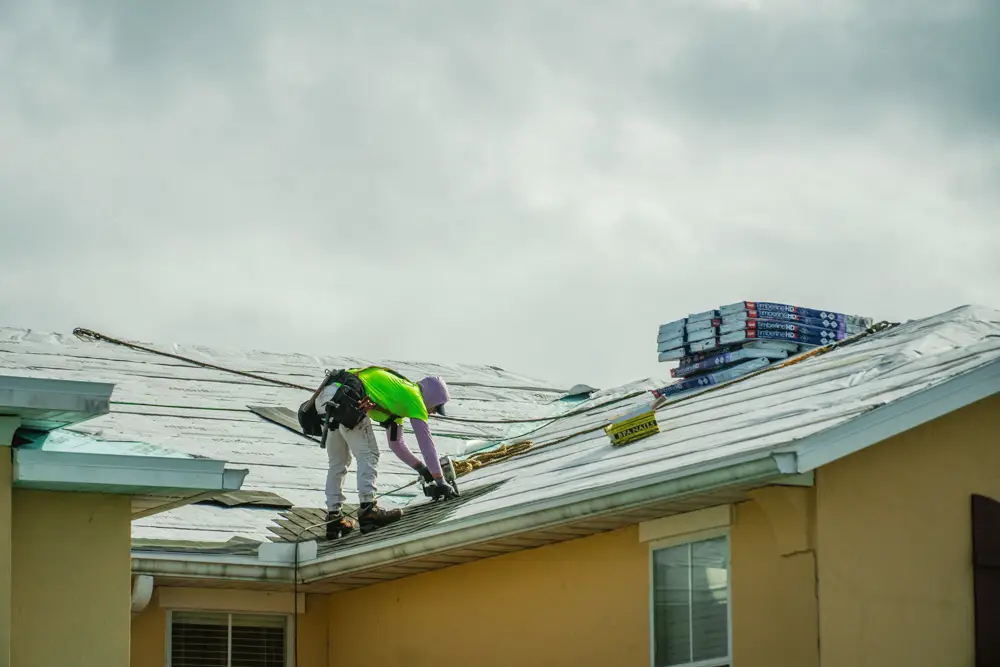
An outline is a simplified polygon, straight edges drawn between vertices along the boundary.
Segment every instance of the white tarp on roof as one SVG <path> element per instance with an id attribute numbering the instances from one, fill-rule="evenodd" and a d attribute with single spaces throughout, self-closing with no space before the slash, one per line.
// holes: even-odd
<path id="1" fill-rule="evenodd" d="M 656 413 L 662 433 L 617 449 L 610 445 L 600 427 L 612 417 L 649 401 L 652 381 L 601 391 L 583 402 L 559 403 L 560 389 L 488 367 L 403 365 L 385 361 L 412 377 L 431 372 L 442 374 L 453 386 L 455 416 L 494 419 L 553 417 L 572 409 L 574 416 L 516 428 L 537 446 L 530 452 L 461 477 L 463 491 L 506 479 L 498 489 L 463 502 L 443 522 L 460 521 L 499 510 L 551 500 L 584 489 L 611 487 L 623 481 L 692 469 L 782 447 L 847 422 L 874 409 L 1000 360 L 1000 311 L 965 306 L 930 318 L 907 323 L 813 358 L 681 400 Z M 327 454 L 316 445 L 246 411 L 245 405 L 297 406 L 304 398 L 304 392 L 270 385 L 107 344 L 15 330 L 0 330 L 0 371 L 34 376 L 115 382 L 111 414 L 86 423 L 78 429 L 100 438 L 143 441 L 188 453 L 211 456 L 250 470 L 244 489 L 275 492 L 298 506 L 322 507 Z M 278 511 L 264 508 L 189 506 L 135 522 L 134 538 L 217 542 L 221 536 L 266 540 Z M 314 387 L 325 369 L 371 363 L 366 361 L 172 347 L 169 351 Z M 431 421 L 443 453 L 469 438 L 496 439 L 512 433 L 508 424 L 471 425 Z M 379 483 L 381 491 L 409 482 L 413 476 L 385 449 Z M 599 405 L 637 392 L 647 392 L 604 409 Z M 349 494 L 353 489 L 353 475 L 348 476 Z"/>
<path id="2" fill-rule="evenodd" d="M 243 488 L 273 492 L 301 507 L 323 507 L 327 455 L 318 445 L 266 421 L 249 411 L 247 405 L 297 407 L 309 395 L 304 391 L 271 384 L 108 343 L 82 340 L 70 334 L 56 334 L 0 327 L 0 374 L 115 383 L 110 414 L 83 423 L 72 430 L 105 441 L 137 441 L 187 454 L 225 460 L 229 467 L 250 469 Z M 386 364 L 414 379 L 430 374 L 440 374 L 450 385 L 453 398 L 451 413 L 458 417 L 493 420 L 554 416 L 570 407 L 557 401 L 565 389 L 489 366 L 422 364 L 340 357 L 327 357 L 143 343 L 158 350 L 313 388 L 322 380 L 324 369 Z M 188 506 L 133 522 L 133 537 L 140 539 L 198 540 L 217 541 L 220 534 L 262 540 L 271 535 L 267 528 L 279 514 L 273 509 Z M 431 427 L 442 453 L 459 453 L 469 439 L 498 440 L 511 428 L 504 424 L 466 424 L 434 420 Z M 383 491 L 410 482 L 413 474 L 390 453 L 378 428 L 384 449 L 380 464 L 379 491 Z M 345 484 L 349 502 L 357 502 L 353 466 Z M 396 502 L 406 502 L 415 493 L 412 487 Z M 415 437 L 407 431 L 409 444 L 416 451 Z"/>

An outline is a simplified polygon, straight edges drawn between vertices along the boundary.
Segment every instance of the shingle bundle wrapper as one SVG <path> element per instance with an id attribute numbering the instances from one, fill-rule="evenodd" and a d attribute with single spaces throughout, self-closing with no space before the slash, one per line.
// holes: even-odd
<path id="1" fill-rule="evenodd" d="M 873 324 L 872 318 L 786 304 L 767 302 L 742 301 L 699 313 L 662 325 L 659 329 L 657 342 L 659 361 L 679 361 L 678 367 L 671 370 L 671 376 L 683 379 L 653 392 L 657 396 L 670 395 L 731 380 L 769 365 L 792 354 L 841 340 L 864 330 Z"/>

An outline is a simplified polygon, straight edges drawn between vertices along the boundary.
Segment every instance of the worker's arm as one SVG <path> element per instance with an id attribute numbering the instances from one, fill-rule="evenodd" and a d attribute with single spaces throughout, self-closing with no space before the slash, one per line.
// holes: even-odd
<path id="1" fill-rule="evenodd" d="M 403 462 L 410 467 L 415 469 L 420 465 L 420 461 L 413 453 L 405 443 L 403 433 L 403 428 L 401 424 L 393 423 L 386 430 L 388 445 L 391 451 Z"/>
<path id="2" fill-rule="evenodd" d="M 431 435 L 427 421 L 415 418 L 410 418 L 410 424 L 415 433 L 422 456 L 427 467 L 435 478 L 441 478 L 443 474 L 440 463 L 435 444 Z"/>

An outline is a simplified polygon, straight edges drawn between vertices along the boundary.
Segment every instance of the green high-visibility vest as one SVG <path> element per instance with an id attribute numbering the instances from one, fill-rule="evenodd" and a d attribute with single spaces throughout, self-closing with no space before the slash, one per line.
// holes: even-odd
<path id="1" fill-rule="evenodd" d="M 390 411 L 391 415 L 377 409 L 367 413 L 375 422 L 384 423 L 394 415 L 396 423 L 402 424 L 404 418 L 428 421 L 428 415 L 419 386 L 402 376 L 382 367 L 367 367 L 359 369 L 347 369 L 353 374 L 357 375 L 362 382 L 369 397 L 381 408 Z"/>

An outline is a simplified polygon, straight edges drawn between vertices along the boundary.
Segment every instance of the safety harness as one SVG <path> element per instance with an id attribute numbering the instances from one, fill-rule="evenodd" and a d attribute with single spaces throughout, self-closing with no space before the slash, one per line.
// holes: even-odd
<path id="1" fill-rule="evenodd" d="M 349 429 L 353 429 L 367 417 L 368 409 L 373 408 L 389 416 L 387 420 L 380 422 L 381 426 L 390 432 L 390 439 L 397 439 L 399 425 L 396 421 L 400 417 L 371 400 L 359 376 L 345 369 L 339 369 L 335 371 L 327 371 L 325 378 L 309 399 L 303 402 L 298 409 L 298 420 L 304 434 L 314 436 L 320 436 L 320 448 L 326 448 L 326 433 L 331 429 L 335 429 L 342 425 Z M 315 400 L 325 388 L 335 383 L 339 385 L 335 393 L 326 404 L 326 414 L 321 417 L 315 407 Z M 361 369 L 379 368 L 409 382 L 407 378 L 394 370 L 379 366 L 374 366 Z"/>

